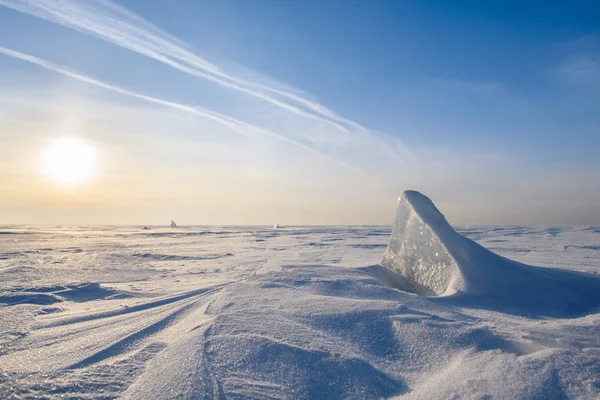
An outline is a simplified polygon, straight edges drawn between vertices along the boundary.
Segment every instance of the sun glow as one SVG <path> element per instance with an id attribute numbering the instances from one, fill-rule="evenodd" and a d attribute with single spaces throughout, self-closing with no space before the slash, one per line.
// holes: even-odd
<path id="1" fill-rule="evenodd" d="M 46 151 L 44 155 L 44 172 L 49 176 L 58 182 L 64 184 L 78 184 L 88 179 L 96 162 L 96 153 L 93 148 L 81 140 L 69 137 L 64 137 L 59 139 L 50 147 Z"/>

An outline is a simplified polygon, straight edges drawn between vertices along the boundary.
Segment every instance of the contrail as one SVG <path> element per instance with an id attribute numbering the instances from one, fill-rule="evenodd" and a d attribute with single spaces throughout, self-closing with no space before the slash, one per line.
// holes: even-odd
<path id="1" fill-rule="evenodd" d="M 346 125 L 366 133 L 370 132 L 360 124 L 340 116 L 318 103 L 309 100 L 297 94 L 259 83 L 250 81 L 227 74 L 215 66 L 185 48 L 183 44 L 125 8 L 106 0 L 88 0 L 84 1 L 64 0 L 0 0 L 1 5 L 89 34 L 157 60 L 190 75 L 205 79 L 228 88 L 257 98 L 300 116 L 327 124 L 346 133 Z M 313 112 L 308 112 L 288 102 L 282 101 L 264 92 L 268 92 L 292 101 Z"/>
<path id="2" fill-rule="evenodd" d="M 141 94 L 77 73 L 57 64 L 28 54 L 13 50 L 0 46 L 0 53 L 9 56 L 34 64 L 46 69 L 83 82 L 90 84 L 127 96 L 139 99 L 183 111 L 215 121 L 229 128 L 242 135 L 247 135 L 244 129 L 252 129 L 262 133 L 282 140 L 344 167 L 361 173 L 361 171 L 350 165 L 334 158 L 328 156 L 312 148 L 280 134 L 213 111 L 203 109 L 154 97 Z"/>

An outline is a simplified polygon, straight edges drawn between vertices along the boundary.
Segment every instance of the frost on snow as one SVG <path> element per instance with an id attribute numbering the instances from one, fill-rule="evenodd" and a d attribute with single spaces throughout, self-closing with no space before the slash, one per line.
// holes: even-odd
<path id="1" fill-rule="evenodd" d="M 464 227 L 455 232 L 426 197 L 409 191 L 400 201 L 396 224 L 383 266 L 379 264 L 392 232 L 386 227 L 249 227 L 154 226 L 149 229 L 138 227 L 0 226 L 0 399 L 38 398 L 59 399 L 201 399 L 224 398 L 249 399 L 370 399 L 396 397 L 404 399 L 492 398 L 497 399 L 597 399 L 600 394 L 600 316 L 597 306 L 600 236 L 600 227 L 551 228 L 535 227 Z M 511 261 L 489 250 L 523 262 Z"/>

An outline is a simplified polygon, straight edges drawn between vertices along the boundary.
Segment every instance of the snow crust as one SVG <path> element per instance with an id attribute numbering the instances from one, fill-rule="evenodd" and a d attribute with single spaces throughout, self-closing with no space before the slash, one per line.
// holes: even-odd
<path id="1" fill-rule="evenodd" d="M 600 303 L 600 280 L 594 275 L 536 267 L 516 262 L 498 255 L 456 232 L 429 198 L 416 191 L 406 191 L 399 199 L 391 238 L 381 264 L 400 275 L 403 281 L 400 288 L 423 295 L 436 296 L 453 296 L 456 302 L 477 301 L 513 312 L 538 315 L 576 315 L 597 307 Z"/>
<path id="2" fill-rule="evenodd" d="M 444 296 L 421 296 L 398 288 L 407 281 L 397 273 L 378 264 L 392 232 L 388 227 L 259 227 L 150 227 L 41 227 L 0 226 L 0 398 L 97 399 L 202 399 L 225 398 L 250 399 L 376 398 L 439 399 L 459 398 L 530 399 L 597 399 L 600 394 L 600 315 L 597 309 L 564 310 L 556 316 L 532 302 L 517 304 L 483 295 L 460 292 Z M 505 256 L 527 263 L 552 266 L 535 270 L 537 274 L 547 270 L 562 285 L 574 276 L 572 292 L 600 271 L 600 228 L 596 227 L 461 227 L 457 232 Z"/>

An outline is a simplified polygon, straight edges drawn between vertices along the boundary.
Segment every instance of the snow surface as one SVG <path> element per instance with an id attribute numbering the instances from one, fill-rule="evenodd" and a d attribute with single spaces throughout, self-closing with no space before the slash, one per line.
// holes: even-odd
<path id="1" fill-rule="evenodd" d="M 422 399 L 477 398 L 596 399 L 600 394 L 600 314 L 590 301 L 583 307 L 553 315 L 546 307 L 526 309 L 502 296 L 498 299 L 486 298 L 478 291 L 487 287 L 464 272 L 467 291 L 443 296 L 445 284 L 441 283 L 429 298 L 395 288 L 406 281 L 379 264 L 390 239 L 391 229 L 379 227 L 230 227 L 185 227 L 177 229 L 151 227 L 46 227 L 0 226 L 0 398 L 122 398 L 135 399 L 198 398 L 367 398 L 394 397 Z M 531 270 L 562 282 L 563 274 L 578 278 L 566 282 L 589 282 L 600 270 L 600 227 L 462 227 L 458 232 L 495 252 L 518 261 L 563 270 L 558 276 L 549 268 Z M 489 256 L 472 242 L 461 243 L 469 250 Z M 447 251 L 458 268 L 464 260 Z M 508 281 L 498 281 L 505 290 Z"/>
<path id="2" fill-rule="evenodd" d="M 532 315 L 572 316 L 588 312 L 600 305 L 600 278 L 596 275 L 553 269 L 536 267 L 513 261 L 498 255 L 456 232 L 429 198 L 416 191 L 406 191 L 399 199 L 390 243 L 382 261 L 382 265 L 398 273 L 403 279 L 396 287 L 423 295 L 453 295 L 453 301 L 473 305 L 500 308 L 504 311 Z"/>

